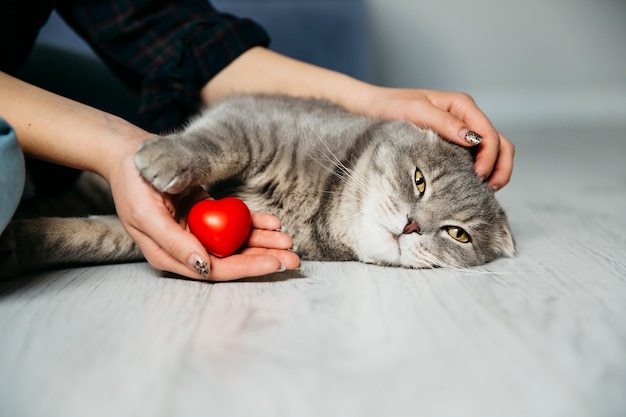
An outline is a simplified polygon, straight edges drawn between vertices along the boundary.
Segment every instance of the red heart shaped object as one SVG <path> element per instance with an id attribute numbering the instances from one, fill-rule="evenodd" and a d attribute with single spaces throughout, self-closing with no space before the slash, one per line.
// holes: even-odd
<path id="1" fill-rule="evenodd" d="M 189 212 L 187 220 L 190 231 L 194 234 L 209 252 L 219 257 L 226 257 L 236 252 L 246 240 L 250 232 L 251 224 L 251 215 L 247 206 L 239 199 L 232 197 L 228 197 L 218 200 L 202 200 L 195 204 Z"/>

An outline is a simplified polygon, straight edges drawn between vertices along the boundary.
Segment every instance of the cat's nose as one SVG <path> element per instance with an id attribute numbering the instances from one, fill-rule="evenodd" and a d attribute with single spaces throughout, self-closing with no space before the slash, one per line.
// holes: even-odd
<path id="1" fill-rule="evenodd" d="M 404 228 L 403 230 L 403 234 L 418 233 L 419 235 L 420 231 L 420 227 L 419 224 L 416 220 L 412 218 L 408 218 L 408 222 Z"/>

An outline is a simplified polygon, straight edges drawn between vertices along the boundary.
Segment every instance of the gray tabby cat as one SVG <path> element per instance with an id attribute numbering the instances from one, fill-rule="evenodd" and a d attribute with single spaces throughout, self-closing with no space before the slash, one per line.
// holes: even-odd
<path id="1" fill-rule="evenodd" d="M 354 115 L 332 104 L 320 100 L 264 96 L 242 96 L 227 100 L 205 111 L 183 131 L 145 141 L 137 152 L 135 161 L 143 177 L 159 190 L 169 193 L 179 193 L 193 186 L 202 185 L 216 198 L 233 195 L 243 199 L 252 210 L 273 213 L 282 220 L 285 231 L 293 237 L 299 254 L 304 259 L 335 261 L 355 260 L 374 264 L 418 268 L 432 267 L 461 268 L 479 265 L 514 253 L 514 244 L 505 214 L 489 188 L 475 175 L 470 151 L 445 141 L 432 132 L 402 121 L 389 122 Z M 141 259 L 141 254 L 115 217 L 93 217 L 80 219 L 53 219 L 13 220 L 4 237 L 4 246 L 14 248 L 13 267 L 22 272 L 32 269 L 76 263 L 122 262 Z"/>

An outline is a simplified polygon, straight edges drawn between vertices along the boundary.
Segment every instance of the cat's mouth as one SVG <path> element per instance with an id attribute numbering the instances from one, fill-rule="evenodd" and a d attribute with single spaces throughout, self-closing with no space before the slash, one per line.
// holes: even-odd
<path id="1" fill-rule="evenodd" d="M 404 235 L 403 234 L 402 232 L 398 233 L 397 231 L 394 231 L 387 229 L 388 232 L 392 237 L 394 241 L 399 243 L 400 238 Z"/>
<path id="2" fill-rule="evenodd" d="M 414 219 L 408 216 L 407 217 L 407 222 L 404 226 L 400 232 L 388 230 L 393 236 L 394 240 L 398 241 L 403 236 L 413 234 L 413 233 L 420 234 L 421 230 L 419 223 Z"/>
<path id="3" fill-rule="evenodd" d="M 389 230 L 387 230 L 391 237 L 394 245 L 397 249 L 397 255 L 399 259 L 402 255 L 402 249 L 401 238 L 406 235 L 405 234 L 401 232 L 399 234 L 397 230 L 393 231 L 388 229 Z"/>

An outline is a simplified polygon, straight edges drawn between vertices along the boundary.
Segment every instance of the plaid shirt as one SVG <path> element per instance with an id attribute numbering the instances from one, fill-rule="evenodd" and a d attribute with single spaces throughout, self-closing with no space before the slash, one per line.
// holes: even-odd
<path id="1" fill-rule="evenodd" d="M 39 28 L 47 18 L 53 7 L 76 32 L 90 44 L 93 49 L 125 84 L 141 95 L 140 115 L 145 128 L 158 132 L 176 127 L 198 110 L 200 102 L 199 92 L 202 86 L 227 65 L 251 47 L 269 44 L 269 38 L 265 31 L 253 21 L 219 13 L 205 0 L 72 0 L 24 1 L 3 0 L 0 4 L 0 70 L 15 73 L 24 62 L 31 48 Z"/>

